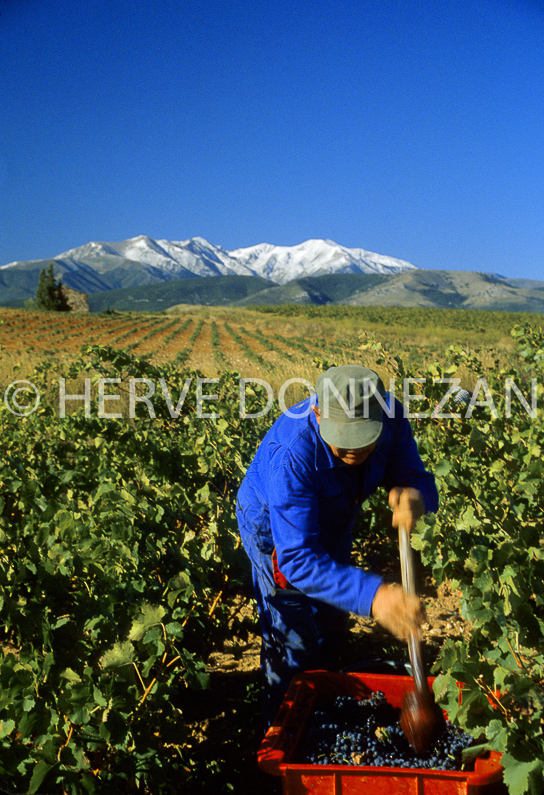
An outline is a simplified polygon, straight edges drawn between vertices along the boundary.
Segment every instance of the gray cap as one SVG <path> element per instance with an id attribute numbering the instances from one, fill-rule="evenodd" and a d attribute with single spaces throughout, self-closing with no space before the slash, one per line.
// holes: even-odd
<path id="1" fill-rule="evenodd" d="M 316 389 L 320 414 L 320 433 L 325 442 L 333 446 L 344 449 L 357 449 L 368 446 L 377 441 L 382 431 L 383 417 L 383 399 L 381 404 L 376 394 L 383 397 L 386 393 L 383 383 L 375 371 L 359 365 L 347 365 L 340 367 L 331 367 L 319 376 L 316 383 Z"/>

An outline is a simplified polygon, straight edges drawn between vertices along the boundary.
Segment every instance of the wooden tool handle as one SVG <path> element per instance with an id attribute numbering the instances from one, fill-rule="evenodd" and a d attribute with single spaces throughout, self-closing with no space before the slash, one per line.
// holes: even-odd
<path id="1" fill-rule="evenodd" d="M 416 595 L 412 550 L 410 542 L 410 536 L 408 530 L 402 524 L 399 528 L 399 542 L 401 565 L 401 572 L 403 589 L 407 595 Z M 415 631 L 411 631 L 408 642 L 408 647 L 413 676 L 417 690 L 423 693 L 429 690 L 422 657 L 421 644 L 418 636 Z"/>

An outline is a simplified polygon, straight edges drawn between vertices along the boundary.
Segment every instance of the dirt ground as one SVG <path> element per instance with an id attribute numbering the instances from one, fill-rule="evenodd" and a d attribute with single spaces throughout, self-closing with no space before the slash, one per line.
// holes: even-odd
<path id="1" fill-rule="evenodd" d="M 260 639 L 257 632 L 250 634 L 242 646 L 238 640 L 227 642 L 222 650 L 211 654 L 208 661 L 211 682 L 210 689 L 203 695 L 202 710 L 197 709 L 193 717 L 200 732 L 201 752 L 205 747 L 217 759 L 227 760 L 228 769 L 232 771 L 231 786 L 223 791 L 268 795 L 280 795 L 281 787 L 280 779 L 260 771 L 257 766 L 256 755 L 263 736 L 259 704 L 260 678 L 259 657 Z M 458 610 L 458 595 L 446 585 L 436 588 L 430 576 L 421 570 L 418 577 L 420 595 L 425 605 L 428 620 L 423 626 L 425 663 L 429 671 L 436 659 L 438 652 L 445 639 L 459 637 L 468 629 Z M 371 620 L 351 616 L 349 638 L 342 661 L 342 669 L 356 669 L 369 661 L 378 659 L 408 662 L 407 648 Z M 400 573 L 394 565 L 388 576 L 400 582 Z M 194 794 L 207 792 L 206 787 L 197 787 Z"/>
<path id="2" fill-rule="evenodd" d="M 427 664 L 431 664 L 445 639 L 462 636 L 465 626 L 457 606 L 458 594 L 445 585 L 435 588 L 429 582 L 421 596 L 425 606 L 427 621 L 422 625 Z M 350 658 L 364 656 L 359 659 L 346 662 L 346 666 L 376 658 L 384 658 L 384 650 L 396 653 L 395 659 L 408 660 L 404 647 L 397 643 L 386 631 L 381 629 L 373 620 L 353 616 L 351 620 L 350 635 L 347 652 Z M 236 671 L 254 672 L 259 670 L 260 636 L 253 633 L 244 649 L 242 658 L 238 653 L 229 651 L 227 644 L 225 651 L 212 653 L 207 661 L 211 672 L 225 674 Z"/>

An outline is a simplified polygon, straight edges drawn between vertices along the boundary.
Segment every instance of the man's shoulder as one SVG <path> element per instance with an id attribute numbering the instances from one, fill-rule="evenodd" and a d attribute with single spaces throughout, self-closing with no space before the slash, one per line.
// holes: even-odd
<path id="1" fill-rule="evenodd" d="M 286 459 L 311 456 L 313 461 L 317 441 L 316 424 L 313 420 L 313 414 L 310 403 L 308 398 L 285 411 L 276 420 L 261 443 L 261 455 L 273 456 L 277 463 Z"/>
<path id="2" fill-rule="evenodd" d="M 275 437 L 281 444 L 287 448 L 299 444 L 305 445 L 315 440 L 315 428 L 307 411 L 297 411 L 295 414 L 295 409 L 299 409 L 302 404 L 297 404 L 297 406 L 285 412 L 277 419 L 272 428 Z"/>

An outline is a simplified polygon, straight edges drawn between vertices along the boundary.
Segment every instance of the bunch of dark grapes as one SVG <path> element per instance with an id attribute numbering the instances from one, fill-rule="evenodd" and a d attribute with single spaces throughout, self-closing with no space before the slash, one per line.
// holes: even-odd
<path id="1" fill-rule="evenodd" d="M 444 770 L 460 770 L 462 765 L 462 751 L 474 742 L 471 736 L 447 722 L 446 728 L 433 747 L 426 754 L 417 754 L 411 747 L 405 737 L 399 723 L 400 710 L 388 703 L 384 692 L 376 691 L 371 698 L 361 700 L 348 696 L 342 696 L 320 706 L 310 715 L 299 749 L 298 763 L 317 765 L 358 765 L 384 767 L 437 769 Z"/>

